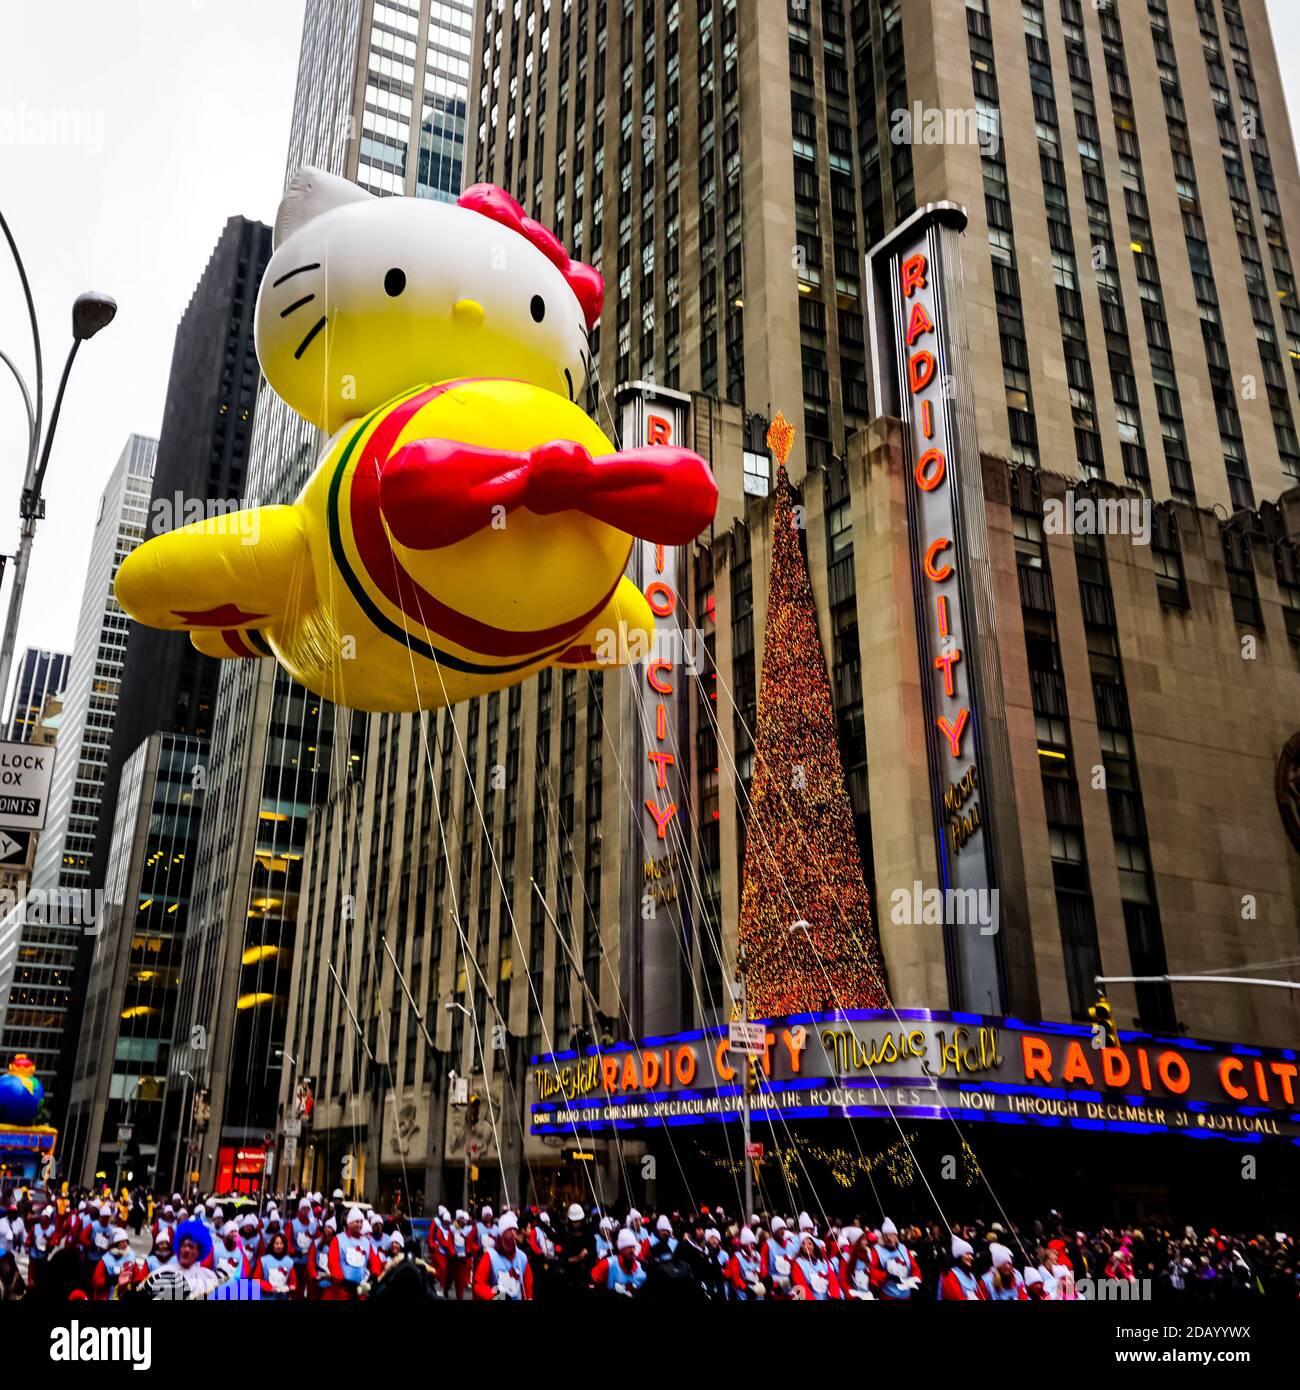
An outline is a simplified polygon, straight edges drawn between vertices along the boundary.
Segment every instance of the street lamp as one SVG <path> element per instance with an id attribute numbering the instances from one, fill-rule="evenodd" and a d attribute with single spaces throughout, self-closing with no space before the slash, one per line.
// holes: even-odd
<path id="1" fill-rule="evenodd" d="M 0 224 L 18 271 L 30 319 L 36 370 L 35 402 L 15 362 L 3 351 L 0 356 L 17 381 L 23 396 L 28 425 L 28 451 L 19 511 L 22 524 L 9 606 L 0 649 L 0 701 L 7 695 L 14 650 L 37 521 L 44 515 L 42 488 L 69 375 L 80 344 L 94 336 L 114 319 L 118 306 L 111 296 L 95 292 L 81 293 L 73 303 L 72 316 L 73 341 L 65 361 L 48 426 L 44 431 L 43 360 L 39 328 L 27 273 L 7 221 L 0 212 Z"/>

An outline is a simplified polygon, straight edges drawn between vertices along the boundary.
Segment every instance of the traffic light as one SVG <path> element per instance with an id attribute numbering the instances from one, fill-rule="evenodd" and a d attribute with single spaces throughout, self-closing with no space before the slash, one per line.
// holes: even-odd
<path id="1" fill-rule="evenodd" d="M 759 1089 L 758 1072 L 758 1059 L 752 1055 L 746 1058 L 745 1093 L 751 1097 L 757 1094 Z"/>
<path id="2" fill-rule="evenodd" d="M 468 1126 L 471 1128 L 478 1124 L 481 1102 L 481 1098 L 476 1092 L 469 1096 L 467 1104 L 467 1112 Z"/>
<path id="3" fill-rule="evenodd" d="M 1088 1014 L 1094 1025 L 1094 1039 L 1097 1035 L 1095 1029 L 1100 1028 L 1105 1039 L 1105 1045 L 1109 1047 L 1119 1047 L 1120 1043 L 1111 1005 L 1103 992 L 1099 990 L 1096 1002 L 1088 1009 Z"/>

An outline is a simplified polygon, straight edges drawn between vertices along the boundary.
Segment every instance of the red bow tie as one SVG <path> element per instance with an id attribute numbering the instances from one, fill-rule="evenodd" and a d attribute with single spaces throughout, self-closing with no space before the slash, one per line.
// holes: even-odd
<path id="1" fill-rule="evenodd" d="M 414 550 L 448 547 L 491 524 L 498 506 L 508 512 L 522 506 L 541 516 L 573 509 L 644 540 L 671 545 L 687 544 L 713 521 L 718 490 L 707 462 L 692 451 L 665 445 L 648 446 L 593 459 L 584 447 L 571 441 L 553 441 L 524 452 L 497 450 L 438 438 L 409 443 L 380 465 L 380 508 L 397 542 Z"/>

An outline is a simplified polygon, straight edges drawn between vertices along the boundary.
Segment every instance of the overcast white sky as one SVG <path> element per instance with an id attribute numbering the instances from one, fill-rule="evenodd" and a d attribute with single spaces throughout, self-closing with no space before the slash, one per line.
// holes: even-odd
<path id="1" fill-rule="evenodd" d="M 271 222 L 282 185 L 304 0 L 6 0 L 0 11 L 0 199 L 27 266 L 43 335 L 48 414 L 70 337 L 69 308 L 77 293 L 94 287 L 117 297 L 117 321 L 81 349 L 69 386 L 46 485 L 48 511 L 38 535 L 18 643 L 71 651 L 98 495 L 128 433 L 158 434 L 176 325 L 226 219 L 236 213 Z M 0 550 L 12 552 L 17 542 L 16 513 L 26 451 L 26 426 L 19 392 L 0 363 Z M 0 238 L 0 343 L 32 381 L 30 339 L 20 287 Z M 1300 111 L 1300 0 L 1267 0 L 1293 116 Z M 32 123 L 58 116 L 65 138 L 41 143 Z M 5 583 L 0 623 L 10 594 Z"/>

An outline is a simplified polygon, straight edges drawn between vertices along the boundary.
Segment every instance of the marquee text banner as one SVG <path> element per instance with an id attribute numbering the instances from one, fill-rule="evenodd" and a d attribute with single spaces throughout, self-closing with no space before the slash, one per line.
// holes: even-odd
<path id="1" fill-rule="evenodd" d="M 760 1060 L 760 1088 L 752 1107 L 754 1119 L 852 1117 L 956 1118 L 1138 1133 L 1170 1132 L 1254 1142 L 1277 1138 L 1300 1143 L 1300 1081 L 1295 1050 L 1250 1048 L 1125 1033 L 1118 1048 L 1094 1048 L 1090 1031 L 1080 1026 L 923 1011 L 864 1011 L 841 1014 L 814 1014 L 766 1021 L 767 1048 Z M 726 1028 L 688 1032 L 605 1049 L 534 1058 L 528 1078 L 531 1133 L 574 1135 L 728 1120 L 740 1116 L 743 1061 L 729 1052 Z"/>

